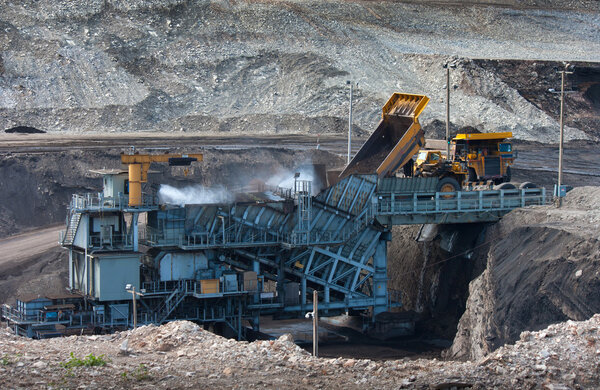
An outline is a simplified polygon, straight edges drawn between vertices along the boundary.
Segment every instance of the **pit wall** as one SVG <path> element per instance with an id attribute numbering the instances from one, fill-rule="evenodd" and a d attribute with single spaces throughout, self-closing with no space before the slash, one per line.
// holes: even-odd
<path id="1" fill-rule="evenodd" d="M 595 211 L 569 210 L 568 203 L 563 209 L 547 206 L 531 209 L 515 210 L 486 232 L 486 244 L 482 252 L 485 268 L 484 272 L 470 283 L 466 310 L 459 322 L 457 333 L 452 346 L 446 353 L 446 357 L 454 359 L 477 360 L 507 343 L 515 343 L 523 331 L 537 331 L 551 324 L 568 320 L 584 321 L 600 311 L 600 280 L 597 269 L 600 262 L 600 242 L 594 235 L 599 217 Z M 555 217 L 560 219 L 560 223 L 554 223 Z M 581 204 L 590 205 L 589 199 Z M 589 221 L 592 226 L 583 226 Z M 585 186 L 572 191 L 577 192 Z"/>
<path id="2" fill-rule="evenodd" d="M 428 238 L 421 232 L 421 237 L 427 241 L 417 242 L 421 225 L 393 227 L 392 234 L 393 239 L 388 245 L 388 272 L 391 289 L 402 291 L 403 310 L 414 312 L 417 323 L 416 329 L 417 334 L 429 338 L 438 338 L 450 341 L 454 338 L 459 320 L 464 311 L 469 292 L 468 283 L 482 272 L 484 263 L 477 249 L 483 238 L 483 233 L 489 224 L 437 225 Z"/>

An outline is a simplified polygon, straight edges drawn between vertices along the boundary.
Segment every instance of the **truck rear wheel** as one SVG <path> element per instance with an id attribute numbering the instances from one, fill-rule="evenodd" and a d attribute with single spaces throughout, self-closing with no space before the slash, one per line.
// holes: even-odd
<path id="1" fill-rule="evenodd" d="M 519 189 L 525 189 L 538 188 L 536 184 L 529 182 L 524 182 L 519 185 Z"/>
<path id="2" fill-rule="evenodd" d="M 452 177 L 443 177 L 438 183 L 437 188 L 437 192 L 455 192 L 460 191 L 460 185 L 458 181 Z M 449 196 L 444 196 L 447 197 L 451 197 L 451 195 L 447 195 Z"/>
<path id="3" fill-rule="evenodd" d="M 496 190 L 503 190 L 516 189 L 515 185 L 511 183 L 505 182 L 493 187 Z"/>

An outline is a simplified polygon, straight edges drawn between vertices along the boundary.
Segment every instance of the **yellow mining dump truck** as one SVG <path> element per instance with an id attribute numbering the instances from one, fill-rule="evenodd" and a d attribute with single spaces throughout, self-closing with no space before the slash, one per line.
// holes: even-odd
<path id="1" fill-rule="evenodd" d="M 454 152 L 449 159 L 444 158 L 441 152 L 436 150 L 421 150 L 418 154 L 414 170 L 414 177 L 440 177 L 439 190 L 443 192 L 458 191 L 467 182 L 486 181 L 490 180 L 497 184 L 511 181 L 511 166 L 514 161 L 512 145 L 507 139 L 513 136 L 511 132 L 502 132 L 500 133 L 484 133 L 458 134 L 452 140 L 451 148 Z"/>
<path id="2" fill-rule="evenodd" d="M 510 166 L 513 162 L 512 144 L 506 140 L 512 136 L 511 132 L 497 133 L 458 134 L 452 141 L 453 154 L 447 159 L 440 151 L 428 150 L 419 151 L 425 146 L 424 133 L 417 119 L 430 100 L 425 95 L 394 93 L 382 109 L 382 119 L 377 128 L 341 173 L 340 178 L 353 174 L 376 174 L 380 178 L 393 175 L 402 167 L 405 176 L 415 176 L 414 180 L 423 180 L 423 185 L 429 191 L 443 191 L 448 192 L 459 191 L 466 182 L 493 180 L 496 184 L 510 181 Z M 413 156 L 419 152 L 416 164 L 414 164 Z M 433 181 L 429 178 L 439 178 Z"/>
<path id="3" fill-rule="evenodd" d="M 411 161 L 413 156 L 425 145 L 424 133 L 418 121 L 418 117 L 429 102 L 429 98 L 423 95 L 419 95 L 399 93 L 394 93 L 384 106 L 382 110 L 382 119 L 377 128 L 341 173 L 340 178 L 353 174 L 368 174 L 377 173 L 378 177 L 388 176 Z M 412 163 L 406 169 L 406 173 L 412 172 Z"/>

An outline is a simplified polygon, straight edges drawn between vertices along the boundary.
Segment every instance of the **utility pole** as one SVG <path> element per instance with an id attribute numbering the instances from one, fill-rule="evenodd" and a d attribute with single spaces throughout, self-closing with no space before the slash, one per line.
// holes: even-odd
<path id="1" fill-rule="evenodd" d="M 131 289 L 133 304 L 133 328 L 136 329 L 137 325 L 137 308 L 136 299 L 135 286 L 132 286 L 132 291 Z"/>
<path id="2" fill-rule="evenodd" d="M 454 68 L 457 66 L 453 63 L 444 63 L 444 67 L 446 70 L 446 158 L 449 159 L 450 157 L 450 68 Z"/>
<path id="3" fill-rule="evenodd" d="M 347 160 L 347 164 L 349 164 L 351 159 L 351 141 L 352 125 L 353 119 L 352 121 L 353 109 L 353 85 L 352 81 L 348 80 L 347 80 L 346 84 L 350 86 L 349 111 L 348 132 L 348 145 Z"/>
<path id="4" fill-rule="evenodd" d="M 557 72 L 561 74 L 561 81 L 560 104 L 560 128 L 559 151 L 559 165 L 558 170 L 557 191 L 556 195 L 558 196 L 557 206 L 560 208 L 562 205 L 562 198 L 561 193 L 563 170 L 563 155 L 564 133 L 564 99 L 565 93 L 564 89 L 565 85 L 565 74 L 573 74 L 573 68 L 568 62 L 562 71 Z M 549 92 L 555 92 L 554 89 L 550 89 Z"/>
<path id="5" fill-rule="evenodd" d="M 135 286 L 131 284 L 127 284 L 125 288 L 126 290 L 132 294 L 133 308 L 133 328 L 135 329 L 137 326 L 137 306 L 136 299 L 137 301 L 137 296 L 143 296 L 146 291 L 145 289 L 141 289 L 140 292 L 136 292 L 135 287 Z"/>
<path id="6" fill-rule="evenodd" d="M 564 91 L 565 73 L 564 69 L 561 73 L 561 87 L 560 120 L 560 130 L 559 153 L 559 157 L 558 180 L 557 184 L 558 192 L 558 207 L 562 207 L 562 197 L 560 192 L 562 183 L 563 163 L 563 153 L 564 131 Z"/>
<path id="7" fill-rule="evenodd" d="M 313 293 L 313 356 L 318 357 L 318 343 L 319 339 L 318 330 L 318 294 L 317 290 L 314 290 Z"/>

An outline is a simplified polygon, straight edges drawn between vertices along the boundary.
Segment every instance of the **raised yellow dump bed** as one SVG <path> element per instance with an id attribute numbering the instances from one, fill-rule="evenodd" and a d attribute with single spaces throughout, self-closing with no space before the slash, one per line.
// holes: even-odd
<path id="1" fill-rule="evenodd" d="M 410 159 L 425 143 L 424 133 L 418 121 L 418 117 L 429 102 L 429 97 L 422 95 L 399 93 L 394 93 L 383 107 L 382 112 L 382 119 L 377 128 L 342 172 L 339 177 L 344 177 L 353 174 L 369 174 L 376 173 L 379 177 L 383 177 L 394 172 L 407 163 Z"/>

